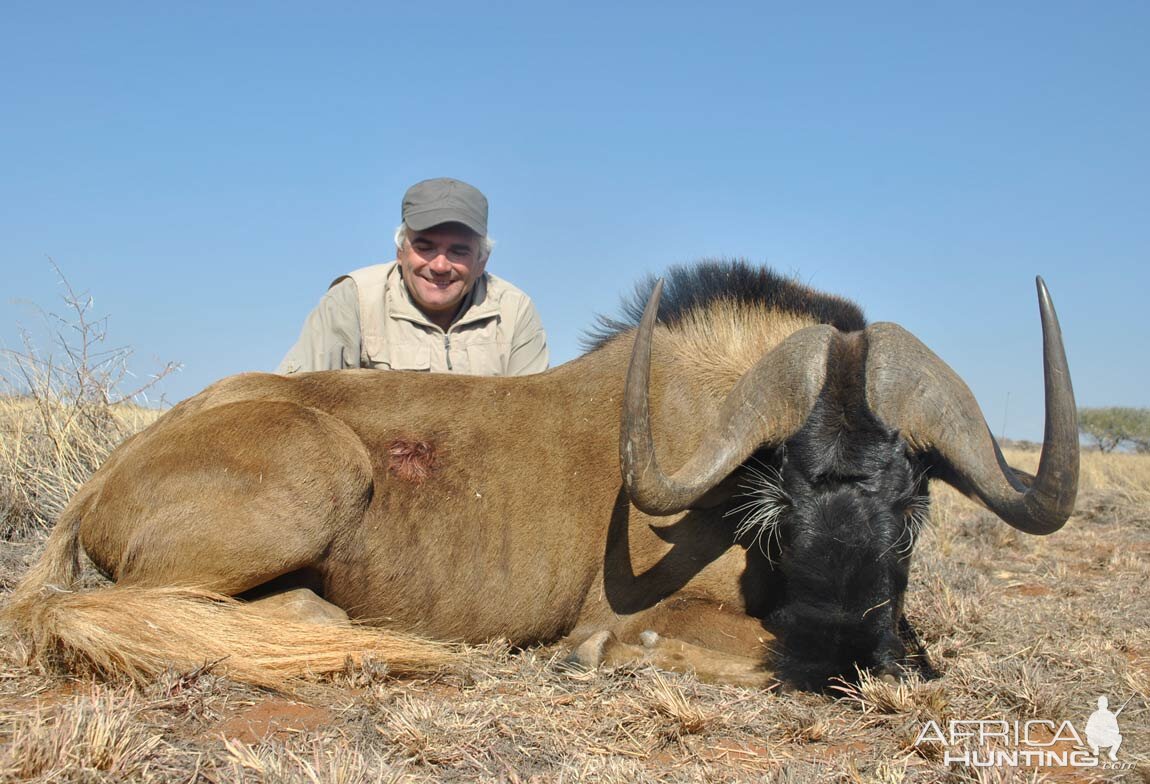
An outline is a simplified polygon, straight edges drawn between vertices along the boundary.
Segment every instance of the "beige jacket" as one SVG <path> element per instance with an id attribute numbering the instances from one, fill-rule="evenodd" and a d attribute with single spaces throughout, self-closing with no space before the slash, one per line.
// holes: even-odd
<path id="1" fill-rule="evenodd" d="M 397 261 L 362 268 L 336 280 L 307 319 L 298 340 L 276 370 L 283 375 L 306 371 L 365 367 L 370 368 L 442 372 L 477 375 L 522 375 L 544 371 L 549 363 L 546 337 L 534 305 L 525 293 L 498 277 L 485 273 L 477 281 L 464 302 L 461 314 L 446 332 L 432 322 L 415 306 L 406 290 Z"/>

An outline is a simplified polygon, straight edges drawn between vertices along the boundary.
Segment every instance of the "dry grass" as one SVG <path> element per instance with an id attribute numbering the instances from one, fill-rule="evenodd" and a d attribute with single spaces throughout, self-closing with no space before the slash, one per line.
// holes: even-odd
<path id="1" fill-rule="evenodd" d="M 1125 738 L 1119 757 L 1133 769 L 1101 773 L 1096 780 L 1150 781 L 1150 567 L 1150 455 L 1104 455 L 1085 453 L 1079 511 L 1063 532 L 1049 537 L 1023 537 L 945 486 L 935 486 L 932 520 L 916 552 L 907 610 L 942 677 L 892 684 L 865 676 L 832 695 L 780 694 L 704 684 L 690 677 L 635 668 L 576 674 L 559 667 L 551 649 L 514 651 L 498 641 L 469 651 L 467 667 L 435 676 L 396 678 L 388 667 L 363 660 L 323 682 L 297 686 L 291 693 L 264 691 L 229 680 L 222 666 L 155 672 L 138 684 L 44 673 L 28 665 L 19 641 L 0 634 L 0 781 L 79 782 L 424 782 L 457 781 L 556 782 L 981 782 L 1090 780 L 1059 770 L 965 769 L 945 766 L 940 748 L 914 743 L 924 722 L 964 719 L 1069 719 L 1081 728 L 1101 693 L 1125 708 L 1120 719 Z M 147 423 L 155 412 L 116 404 L 89 418 L 72 397 L 40 398 L 35 402 L 0 398 L 0 493 L 4 525 L 0 549 L 0 598 L 37 554 L 60 505 L 117 440 Z M 1011 462 L 1033 471 L 1036 454 L 1011 450 Z M 82 585 L 102 583 L 89 568 Z"/>
<path id="2" fill-rule="evenodd" d="M 91 694 L 74 699 L 60 710 L 46 709 L 41 703 L 19 716 L 5 716 L 8 741 L 0 766 L 0 775 L 16 780 L 57 779 L 77 771 L 99 772 L 125 780 L 138 776 L 145 770 L 155 750 L 162 742 L 162 735 L 141 720 L 141 701 L 138 693 L 128 690 L 111 690 L 93 687 Z"/>
<path id="3" fill-rule="evenodd" d="M 0 535 L 7 539 L 48 529 L 73 493 L 121 440 L 158 418 L 160 411 L 125 402 L 112 406 L 79 407 L 67 399 L 36 399 L 28 397 L 0 396 Z"/>

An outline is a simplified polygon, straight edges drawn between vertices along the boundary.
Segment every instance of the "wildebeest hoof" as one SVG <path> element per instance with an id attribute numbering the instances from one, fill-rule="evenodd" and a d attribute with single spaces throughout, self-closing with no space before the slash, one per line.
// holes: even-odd
<path id="1" fill-rule="evenodd" d="M 660 635 L 656 632 L 652 630 L 644 630 L 639 636 L 641 644 L 646 648 L 652 648 L 660 641 Z"/>
<path id="2" fill-rule="evenodd" d="M 607 643 L 615 638 L 614 632 L 603 630 L 593 634 L 571 651 L 564 661 L 566 665 L 582 669 L 595 669 L 602 664 Z"/>
<path id="3" fill-rule="evenodd" d="M 297 588 L 275 593 L 249 602 L 247 607 L 263 616 L 294 622 L 302 622 L 326 625 L 346 625 L 350 623 L 348 614 L 341 608 L 321 598 L 311 590 L 306 588 Z"/>

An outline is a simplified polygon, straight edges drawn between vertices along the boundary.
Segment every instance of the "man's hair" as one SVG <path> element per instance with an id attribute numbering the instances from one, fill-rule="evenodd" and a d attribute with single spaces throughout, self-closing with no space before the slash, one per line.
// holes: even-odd
<path id="1" fill-rule="evenodd" d="M 396 229 L 394 235 L 394 240 L 397 251 L 401 250 L 410 237 L 410 230 L 406 223 L 401 223 Z M 485 259 L 489 257 L 495 245 L 495 241 L 491 238 L 486 236 L 480 238 L 480 249 L 481 259 Z"/>

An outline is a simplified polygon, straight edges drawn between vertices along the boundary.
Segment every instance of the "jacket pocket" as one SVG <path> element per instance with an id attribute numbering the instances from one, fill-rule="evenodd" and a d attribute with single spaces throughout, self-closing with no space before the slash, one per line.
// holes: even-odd
<path id="1" fill-rule="evenodd" d="M 420 371 L 426 372 L 430 370 L 431 364 L 430 347 L 426 345 L 410 344 L 389 345 L 388 341 L 380 336 L 364 336 L 363 345 L 366 360 L 365 367 L 381 369 Z"/>
<path id="2" fill-rule="evenodd" d="M 498 343 L 467 345 L 468 366 L 467 373 L 474 375 L 489 376 L 496 376 L 505 375 L 504 358 L 506 353 Z"/>

